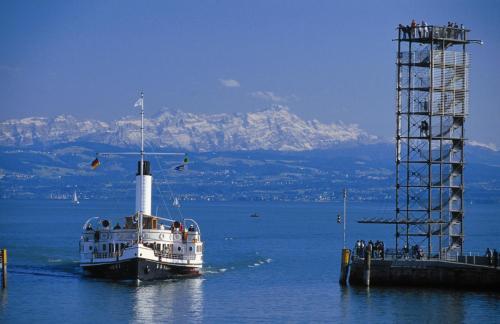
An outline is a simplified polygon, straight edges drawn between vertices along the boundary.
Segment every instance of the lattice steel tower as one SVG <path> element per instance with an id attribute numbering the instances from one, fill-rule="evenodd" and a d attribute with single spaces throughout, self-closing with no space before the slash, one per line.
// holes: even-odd
<path id="1" fill-rule="evenodd" d="M 469 30 L 455 27 L 421 26 L 410 28 L 399 26 L 398 31 L 397 73 L 396 189 L 396 218 L 394 222 L 396 229 L 396 250 L 407 246 L 420 245 L 428 257 L 438 255 L 442 257 L 452 253 L 462 253 L 464 233 L 463 229 L 464 207 L 464 123 L 468 112 L 469 90 L 468 84 L 469 68 L 469 55 L 466 51 Z"/>

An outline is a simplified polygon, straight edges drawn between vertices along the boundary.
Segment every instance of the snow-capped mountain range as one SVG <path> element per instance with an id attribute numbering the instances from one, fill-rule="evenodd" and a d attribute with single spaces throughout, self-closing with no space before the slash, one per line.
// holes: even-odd
<path id="1" fill-rule="evenodd" d="M 213 151 L 265 150 L 288 151 L 300 151 L 330 148 L 341 143 L 376 142 L 378 137 L 369 134 L 354 124 L 347 125 L 342 123 L 325 124 L 315 120 L 303 120 L 284 106 L 275 106 L 256 112 L 229 114 L 195 114 L 165 108 L 151 118 L 145 118 L 145 130 L 148 143 L 154 146 L 202 152 Z M 80 141 L 92 142 L 120 146 L 138 145 L 140 141 L 140 117 L 127 117 L 111 122 L 105 122 L 93 120 L 79 120 L 72 116 L 62 115 L 54 118 L 33 117 L 20 119 L 13 119 L 0 122 L 0 146 L 23 147 L 34 145 L 47 145 Z"/>

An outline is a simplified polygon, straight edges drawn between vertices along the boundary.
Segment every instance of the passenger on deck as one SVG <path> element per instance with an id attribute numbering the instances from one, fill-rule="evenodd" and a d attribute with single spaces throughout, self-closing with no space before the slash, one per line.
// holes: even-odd
<path id="1" fill-rule="evenodd" d="M 194 225 L 190 225 L 188 231 L 190 232 L 194 232 L 195 230 Z"/>
<path id="2" fill-rule="evenodd" d="M 120 229 L 121 229 L 121 227 L 119 223 L 117 223 L 114 227 L 113 229 L 115 230 Z"/>
<path id="3" fill-rule="evenodd" d="M 89 224 L 87 224 L 86 230 L 89 231 L 93 230 L 92 226 L 89 222 Z"/>

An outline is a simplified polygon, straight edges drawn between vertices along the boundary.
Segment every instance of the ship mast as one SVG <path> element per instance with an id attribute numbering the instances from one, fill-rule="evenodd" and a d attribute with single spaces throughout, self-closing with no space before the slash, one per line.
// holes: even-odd
<path id="1" fill-rule="evenodd" d="M 136 175 L 136 207 L 135 211 L 138 217 L 138 224 L 137 238 L 138 242 L 142 242 L 143 236 L 143 222 L 144 214 L 151 215 L 152 178 L 150 165 L 149 161 L 145 160 L 145 155 L 158 155 L 185 156 L 185 153 L 144 152 L 144 94 L 142 90 L 140 96 L 134 105 L 134 107 L 140 107 L 141 123 L 140 127 L 141 145 L 139 154 L 140 158 L 139 164 Z M 103 153 L 97 153 L 96 156 L 131 155 L 137 155 L 137 152 L 107 152 Z M 96 157 L 97 165 L 99 165 L 99 162 Z"/>
<path id="2" fill-rule="evenodd" d="M 141 91 L 140 105 L 141 111 L 141 140 L 140 163 L 140 172 L 141 188 L 140 195 L 141 203 L 144 199 L 144 93 L 145 92 Z M 138 235 L 139 233 L 138 242 L 142 242 L 143 219 L 143 207 L 142 209 L 143 204 L 142 203 L 139 212 L 139 228 Z"/>

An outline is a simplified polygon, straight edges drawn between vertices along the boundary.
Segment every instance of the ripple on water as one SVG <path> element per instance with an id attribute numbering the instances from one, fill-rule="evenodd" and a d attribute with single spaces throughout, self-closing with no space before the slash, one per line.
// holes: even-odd
<path id="1" fill-rule="evenodd" d="M 48 259 L 48 262 L 51 263 L 61 263 L 62 261 L 62 259 Z"/>

